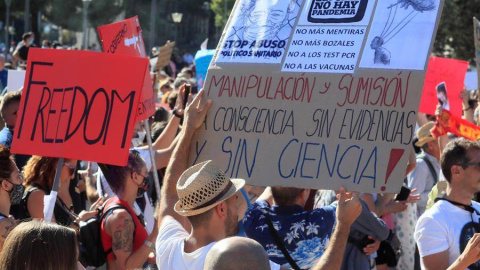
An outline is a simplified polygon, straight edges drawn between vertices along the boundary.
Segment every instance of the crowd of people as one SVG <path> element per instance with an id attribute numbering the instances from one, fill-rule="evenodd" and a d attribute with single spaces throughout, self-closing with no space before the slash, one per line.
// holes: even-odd
<path id="1" fill-rule="evenodd" d="M 197 86 L 193 58 L 187 53 L 182 59 L 177 50 L 169 65 L 162 70 L 153 70 L 155 82 L 153 87 L 157 97 L 157 111 L 148 121 L 136 123 L 126 166 L 115 166 L 86 161 L 37 156 L 15 155 L 10 152 L 22 91 L 13 89 L 1 93 L 0 113 L 4 127 L 0 132 L 0 269 L 290 269 L 343 270 L 396 269 L 480 269 L 480 237 L 479 233 L 480 204 L 474 201 L 476 192 L 480 192 L 480 143 L 446 134 L 436 138 L 431 134 L 436 116 L 418 114 L 416 136 L 405 171 L 403 189 L 407 191 L 396 195 L 347 192 L 343 187 L 336 191 L 273 186 L 269 187 L 250 186 L 242 179 L 231 179 L 211 160 L 188 167 L 188 157 L 192 139 L 204 121 L 212 102 Z M 24 67 L 33 38 L 33 33 L 26 33 L 12 56 L 0 56 L 0 75 L 2 90 L 6 85 L 5 67 Z M 477 94 L 464 91 L 461 96 L 465 120 L 479 125 Z M 52 192 L 58 162 L 62 162 L 52 222 L 43 222 L 45 198 Z M 153 174 L 158 174 L 161 184 L 161 194 L 155 193 Z M 153 153 L 152 158 L 146 136 L 151 136 Z M 98 235 L 86 229 L 90 223 L 98 230 Z M 191 86 L 192 92 L 186 97 L 186 88 Z M 151 134 L 147 134 L 145 124 L 150 126 Z M 153 161 L 158 170 L 153 172 Z M 443 112 L 439 105 L 437 115 Z"/>

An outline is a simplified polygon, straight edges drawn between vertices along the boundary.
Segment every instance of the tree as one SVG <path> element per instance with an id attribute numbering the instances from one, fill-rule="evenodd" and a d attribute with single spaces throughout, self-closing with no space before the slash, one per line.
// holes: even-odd
<path id="1" fill-rule="evenodd" d="M 235 1 L 236 0 L 212 0 L 211 7 L 212 10 L 215 16 L 214 15 L 215 21 L 215 26 L 219 27 L 220 28 L 224 28 L 224 27 L 233 8 Z M 225 6 L 226 8 L 226 13 L 225 10 Z"/>
<path id="2" fill-rule="evenodd" d="M 82 0 L 71 0 L 67 1 L 61 0 L 48 0 L 46 4 L 43 7 L 42 12 L 49 21 L 57 25 L 70 30 L 78 31 L 82 31 L 82 23 L 83 5 Z M 125 10 L 126 1 L 110 0 L 102 0 L 100 1 L 91 1 L 88 8 L 88 18 L 91 25 L 96 26 L 111 23 L 121 12 Z"/>
<path id="3" fill-rule="evenodd" d="M 480 0 L 446 0 L 434 45 L 434 54 L 439 56 L 459 59 L 469 61 L 473 63 L 475 52 L 474 48 L 473 25 L 472 18 L 475 16 L 480 16 Z"/>

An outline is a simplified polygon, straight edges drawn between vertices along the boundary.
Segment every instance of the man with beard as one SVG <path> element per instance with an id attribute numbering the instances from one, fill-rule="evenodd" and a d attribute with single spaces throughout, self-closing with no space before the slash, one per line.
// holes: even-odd
<path id="1" fill-rule="evenodd" d="M 205 259 L 208 252 L 216 242 L 233 235 L 238 232 L 238 222 L 237 191 L 243 187 L 245 181 L 241 179 L 230 179 L 210 161 L 202 162 L 187 169 L 188 155 L 195 131 L 200 128 L 212 101 L 205 99 L 203 89 L 186 109 L 184 125 L 177 144 L 167 169 L 161 193 L 161 199 L 158 216 L 159 232 L 156 244 L 156 257 L 158 269 L 195 270 L 200 270 L 204 268 Z M 274 269 L 280 269 L 276 264 Z"/>
<path id="2" fill-rule="evenodd" d="M 422 269 L 465 269 L 476 270 L 480 269 L 480 240 L 477 235 L 480 230 L 479 220 L 480 216 L 480 204 L 471 200 L 473 195 L 480 190 L 480 143 L 476 141 L 470 141 L 462 139 L 458 139 L 447 144 L 441 156 L 441 169 L 448 183 L 447 193 L 444 198 L 437 198 L 436 203 L 420 217 L 416 226 L 414 236 L 417 243 L 423 266 Z"/>

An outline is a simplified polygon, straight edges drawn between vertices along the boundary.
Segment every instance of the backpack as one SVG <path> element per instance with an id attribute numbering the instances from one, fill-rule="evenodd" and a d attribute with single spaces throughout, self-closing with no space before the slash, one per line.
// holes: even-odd
<path id="1" fill-rule="evenodd" d="M 107 255 L 112 251 L 111 247 L 108 251 L 104 251 L 101 236 L 101 224 L 105 217 L 106 217 L 112 212 L 117 209 L 124 209 L 128 211 L 126 207 L 120 204 L 112 204 L 105 209 L 105 204 L 98 209 L 98 213 L 96 216 L 85 221 L 81 221 L 79 225 L 79 259 L 82 264 L 86 266 L 91 266 L 98 267 L 106 263 Z"/>

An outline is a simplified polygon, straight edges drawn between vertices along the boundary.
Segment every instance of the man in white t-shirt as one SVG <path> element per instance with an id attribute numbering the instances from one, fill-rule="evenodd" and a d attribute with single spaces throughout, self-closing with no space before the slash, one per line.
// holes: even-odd
<path id="1" fill-rule="evenodd" d="M 161 200 L 158 214 L 159 230 L 156 242 L 156 261 L 159 269 L 191 270 L 203 270 L 207 254 L 216 242 L 234 235 L 238 230 L 238 220 L 237 191 L 244 185 L 245 181 L 241 179 L 230 179 L 210 161 L 202 162 L 187 169 L 188 155 L 195 131 L 201 127 L 211 103 L 205 96 L 203 89 L 186 109 L 184 125 L 166 172 L 161 193 Z M 337 225 L 328 249 L 320 260 L 315 269 L 322 270 L 339 269 L 341 264 L 350 226 L 360 213 L 361 207 L 357 194 L 349 195 L 341 188 L 339 207 L 337 211 Z M 270 261 L 270 269 L 285 269 Z"/>
<path id="2" fill-rule="evenodd" d="M 442 154 L 441 161 L 442 172 L 448 182 L 449 186 L 445 197 L 439 200 L 419 218 L 414 235 L 422 260 L 422 269 L 433 269 L 437 270 L 450 269 L 466 269 L 475 270 L 480 269 L 480 245 L 471 239 L 475 233 L 480 232 L 480 204 L 471 200 L 473 194 L 480 191 L 480 143 L 462 139 L 458 139 L 447 144 Z M 473 243 L 474 248 L 467 248 L 469 243 Z"/>
<path id="3" fill-rule="evenodd" d="M 229 236 L 233 236 L 238 230 L 238 212 L 236 192 L 244 185 L 245 181 L 241 179 L 230 179 L 214 165 L 212 161 L 203 162 L 187 169 L 188 156 L 191 142 L 195 132 L 202 124 L 212 101 L 205 99 L 203 89 L 186 109 L 184 124 L 175 149 L 167 169 L 162 190 L 158 219 L 159 225 L 159 232 L 156 244 L 157 266 L 161 269 L 192 270 L 203 269 L 206 256 L 208 252 L 215 243 Z"/>

